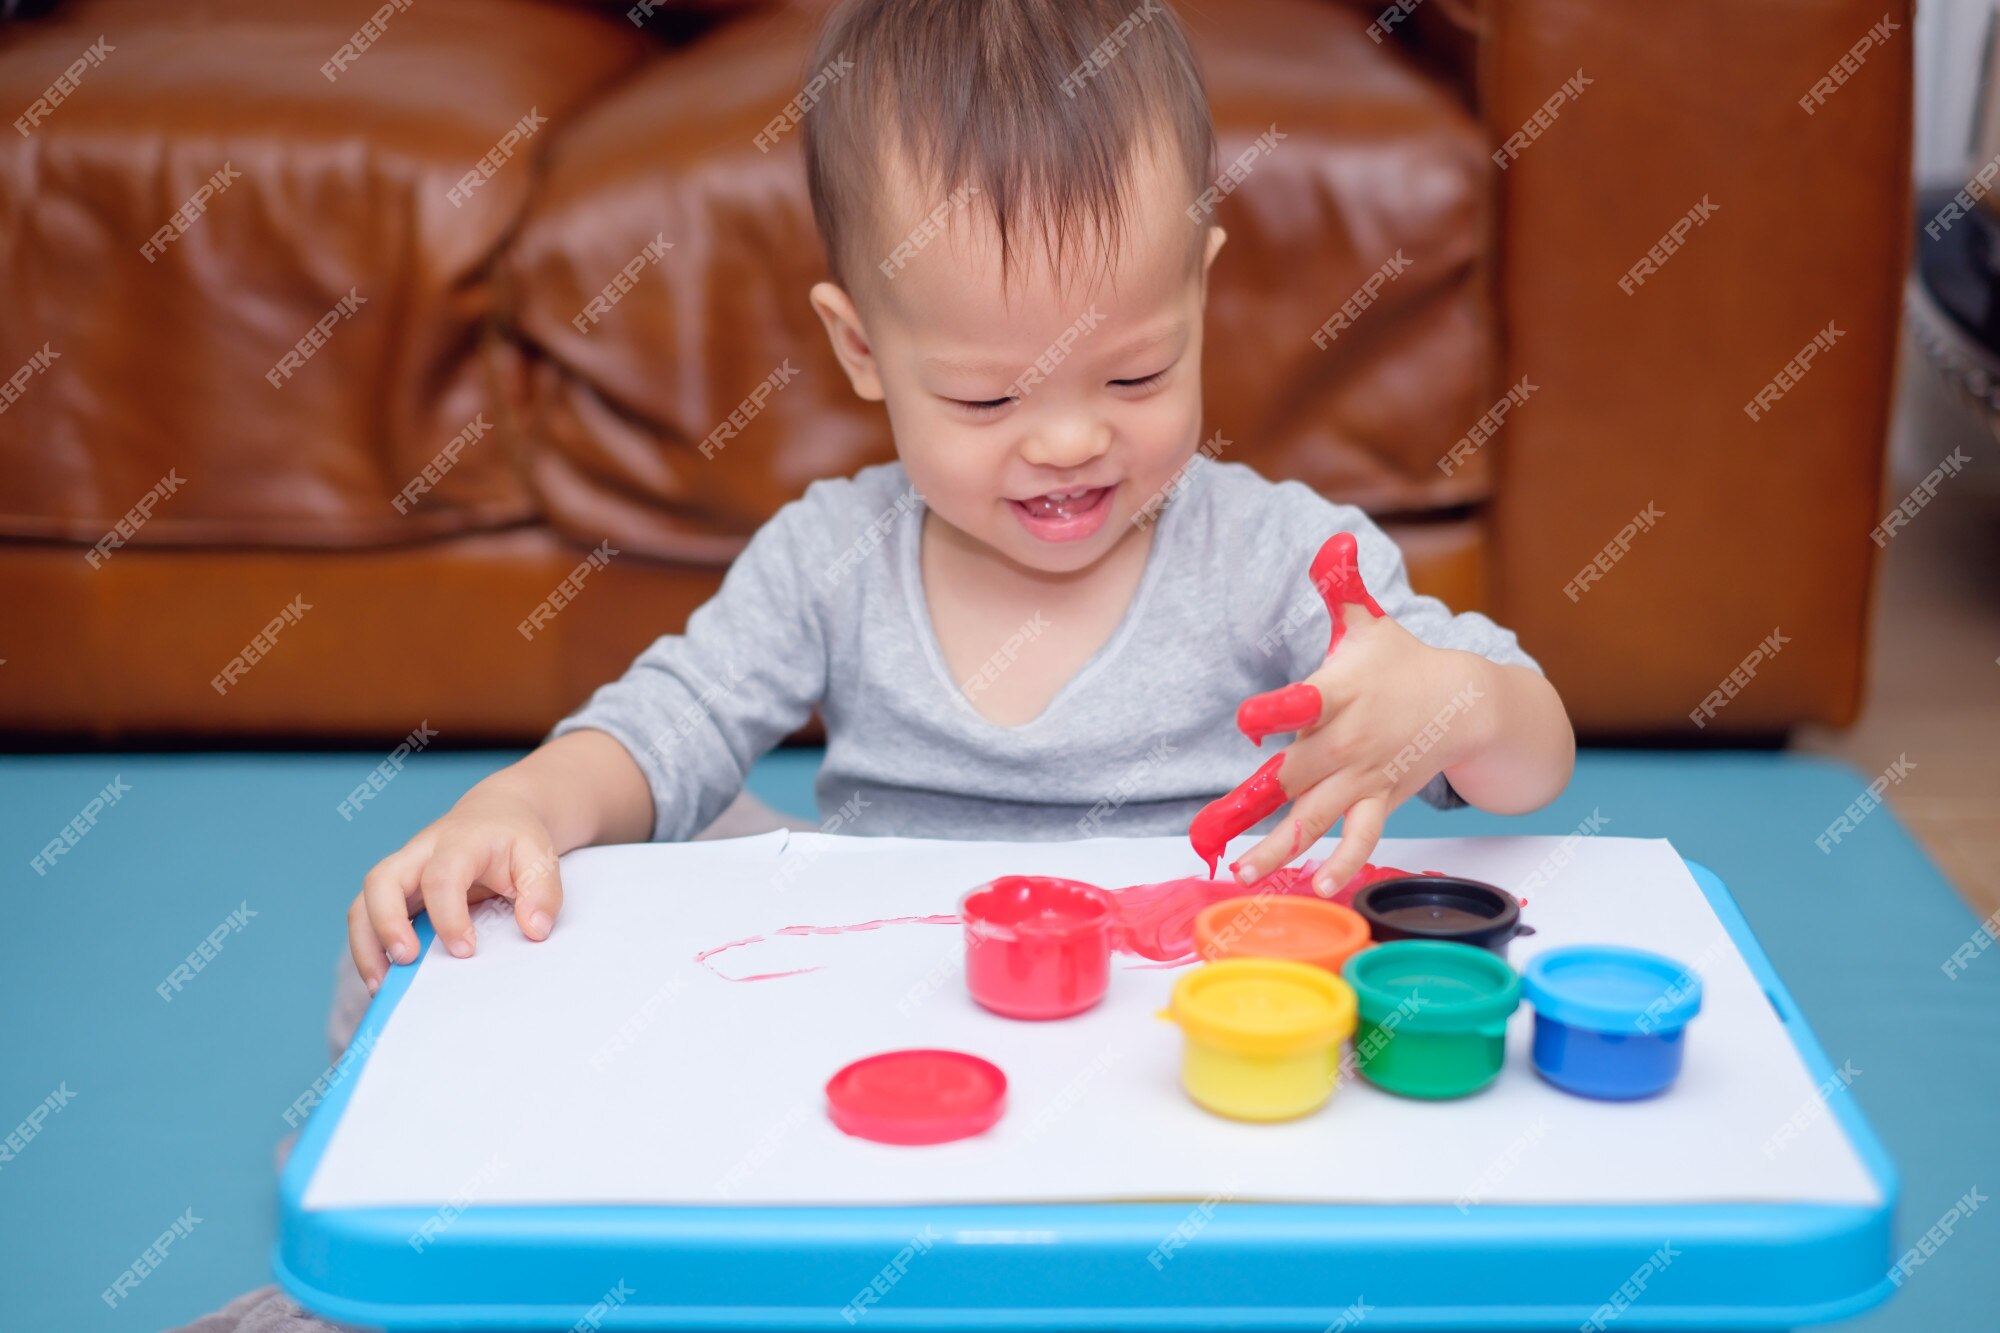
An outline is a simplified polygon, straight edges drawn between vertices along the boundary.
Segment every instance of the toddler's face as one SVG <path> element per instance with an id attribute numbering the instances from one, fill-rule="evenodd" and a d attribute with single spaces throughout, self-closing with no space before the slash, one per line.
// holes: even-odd
<path id="1" fill-rule="evenodd" d="M 1095 252 L 1073 258 L 1074 271 L 1096 276 L 1064 284 L 1052 270 L 1034 224 L 1010 234 L 1012 274 L 1003 291 L 997 235 L 976 197 L 889 279 L 876 269 L 863 276 L 860 310 L 841 288 L 821 283 L 812 295 L 858 394 L 885 402 L 900 459 L 935 516 L 1007 559 L 1033 570 L 1067 574 L 1093 565 L 1134 529 L 1131 519 L 1166 487 L 1200 442 L 1202 318 L 1207 267 L 1223 240 L 1221 230 L 1192 223 L 1185 210 L 1193 193 L 1178 165 L 1142 158 L 1133 173 L 1130 210 L 1116 261 L 1108 272 Z M 935 205 L 904 189 L 883 216 L 921 218 Z"/>

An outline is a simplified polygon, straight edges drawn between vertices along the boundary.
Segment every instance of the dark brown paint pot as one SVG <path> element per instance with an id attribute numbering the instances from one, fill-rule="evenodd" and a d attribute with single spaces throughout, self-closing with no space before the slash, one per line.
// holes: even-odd
<path id="1" fill-rule="evenodd" d="M 1351 905 L 1367 921 L 1374 941 L 1429 940 L 1463 943 L 1486 949 L 1504 958 L 1511 939 L 1533 931 L 1520 920 L 1520 905 L 1513 896 L 1490 884 L 1459 878 L 1428 875 L 1378 881 L 1358 891 Z"/>

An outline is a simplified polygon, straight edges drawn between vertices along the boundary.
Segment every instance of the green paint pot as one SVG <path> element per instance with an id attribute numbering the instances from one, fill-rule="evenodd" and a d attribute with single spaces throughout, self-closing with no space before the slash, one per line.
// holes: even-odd
<path id="1" fill-rule="evenodd" d="M 1521 1000 L 1521 978 L 1505 960 L 1482 948 L 1453 942 L 1408 940 L 1383 943 L 1351 956 L 1341 974 L 1357 994 L 1359 1022 L 1352 1041 L 1358 1069 L 1370 1082 L 1396 1095 L 1427 1099 L 1459 1098 L 1480 1091 L 1496 1078 L 1504 1063 L 1506 1025 Z"/>

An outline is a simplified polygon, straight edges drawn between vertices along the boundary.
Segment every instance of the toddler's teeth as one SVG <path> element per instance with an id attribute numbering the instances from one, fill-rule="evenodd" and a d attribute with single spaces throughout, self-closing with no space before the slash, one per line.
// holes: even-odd
<path id="1" fill-rule="evenodd" d="M 1019 502 L 1036 517 L 1046 519 L 1064 519 L 1073 518 L 1097 496 L 1101 487 L 1077 491 L 1044 494 Z"/>

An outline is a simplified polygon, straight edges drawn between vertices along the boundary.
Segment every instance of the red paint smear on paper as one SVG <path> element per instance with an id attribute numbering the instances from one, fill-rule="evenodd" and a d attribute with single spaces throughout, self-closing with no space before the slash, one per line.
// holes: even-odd
<path id="1" fill-rule="evenodd" d="M 772 932 L 770 936 L 755 935 L 729 942 L 695 954 L 694 961 L 725 980 L 737 982 L 761 981 L 799 975 L 820 970 L 819 966 L 794 969 L 788 971 L 735 977 L 720 973 L 708 961 L 715 956 L 732 949 L 763 942 L 772 937 L 793 937 L 823 935 L 834 935 L 877 930 L 885 926 L 908 924 L 943 925 L 961 925 L 963 920 L 956 914 L 897 917 L 844 925 L 819 926 L 813 925 L 787 926 Z"/>
<path id="2" fill-rule="evenodd" d="M 1138 968 L 1171 968 L 1195 960 L 1194 919 L 1206 906 L 1228 899 L 1265 894 L 1317 897 L 1311 876 L 1322 862 L 1309 862 L 1297 867 L 1284 867 L 1247 887 L 1230 880 L 1190 877 L 1107 890 L 1116 908 L 1112 943 L 1118 952 L 1146 960 Z M 723 980 L 734 982 L 757 982 L 821 971 L 820 966 L 734 977 L 717 971 L 708 960 L 731 949 L 763 942 L 770 938 L 850 934 L 903 924 L 962 925 L 962 918 L 955 914 L 889 918 L 846 925 L 798 925 L 735 940 L 698 953 L 693 959 Z M 1438 876 L 1444 872 L 1428 870 L 1414 872 L 1368 863 L 1328 900 L 1346 906 L 1361 889 L 1377 881 L 1421 875 Z"/>
<path id="3" fill-rule="evenodd" d="M 1229 841 L 1284 805 L 1287 798 L 1275 776 L 1283 756 L 1276 756 L 1232 792 L 1203 808 L 1190 826 L 1190 841 L 1213 877 L 1220 856 Z M 1348 605 L 1360 605 L 1378 619 L 1385 614 L 1363 583 L 1358 566 L 1358 542 L 1352 533 L 1336 533 L 1324 543 L 1309 565 L 1309 578 L 1328 609 L 1331 627 L 1326 657 L 1331 657 L 1345 633 L 1343 610 Z M 1312 720 L 1319 716 L 1318 689 L 1302 683 L 1250 698 L 1238 711 L 1238 726 L 1260 746 L 1263 736 L 1288 728 L 1268 724 L 1274 714 L 1295 720 L 1304 708 L 1301 690 L 1310 692 L 1313 702 Z"/>
<path id="4" fill-rule="evenodd" d="M 1233 881 L 1191 877 L 1109 891 L 1117 908 L 1117 948 L 1168 967 L 1194 959 L 1194 917 L 1211 904 L 1233 898 L 1270 894 L 1318 897 L 1312 886 L 1312 874 L 1322 862 L 1310 862 L 1296 867 L 1283 867 L 1246 887 Z M 1347 906 L 1360 889 L 1379 880 L 1408 877 L 1413 874 L 1438 875 L 1437 871 L 1412 872 L 1392 867 L 1367 864 L 1328 900 Z"/>

